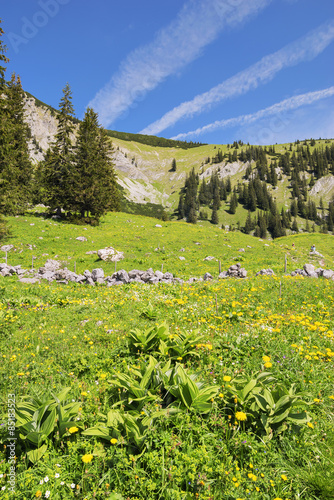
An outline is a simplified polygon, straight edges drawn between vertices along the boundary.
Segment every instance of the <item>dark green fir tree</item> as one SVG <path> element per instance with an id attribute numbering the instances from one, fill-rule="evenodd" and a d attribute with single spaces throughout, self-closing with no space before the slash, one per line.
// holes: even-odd
<path id="1" fill-rule="evenodd" d="M 219 224 L 219 220 L 218 213 L 216 208 L 213 208 L 211 218 L 211 223 L 216 225 Z"/>
<path id="2" fill-rule="evenodd" d="M 2 197 L 1 202 L 1 209 L 2 213 L 13 215 L 24 213 L 28 206 L 31 198 L 32 165 L 29 157 L 28 142 L 30 135 L 30 130 L 24 119 L 24 101 L 25 95 L 22 88 L 20 78 L 13 74 L 12 77 L 5 90 L 5 104 L 4 108 L 6 129 L 4 132 L 4 143 L 0 149 L 0 164 L 1 186 Z"/>
<path id="3" fill-rule="evenodd" d="M 98 124 L 98 114 L 91 108 L 87 108 L 84 118 L 79 127 L 73 171 L 72 200 L 72 210 L 74 209 L 80 213 L 81 217 L 87 217 L 92 214 L 96 220 L 104 214 L 109 211 L 117 211 L 119 208 L 119 194 L 117 186 L 116 177 L 112 160 L 112 147 L 105 130 Z"/>
<path id="4" fill-rule="evenodd" d="M 57 133 L 55 137 L 55 141 L 47 153 L 43 166 L 42 181 L 45 194 L 45 202 L 50 208 L 51 212 L 57 209 L 57 215 L 61 216 L 61 209 L 68 210 L 73 209 L 73 187 L 74 147 L 72 142 L 74 131 L 74 122 L 73 124 L 74 111 L 72 103 L 72 93 L 68 82 L 63 90 L 63 96 L 60 101 L 59 108 Z"/>

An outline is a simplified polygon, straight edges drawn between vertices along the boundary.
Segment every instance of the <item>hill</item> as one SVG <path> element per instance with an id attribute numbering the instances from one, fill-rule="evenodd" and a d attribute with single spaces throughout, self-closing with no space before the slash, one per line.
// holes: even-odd
<path id="1" fill-rule="evenodd" d="M 321 215 L 326 216 L 328 205 L 334 194 L 334 140 L 326 139 L 297 141 L 293 143 L 263 147 L 246 145 L 240 141 L 229 145 L 205 145 L 113 131 L 108 131 L 114 145 L 114 161 L 119 183 L 123 194 L 122 209 L 128 212 L 163 217 L 164 211 L 173 214 L 179 203 L 180 194 L 184 189 L 187 178 L 193 169 L 198 177 L 198 181 L 208 183 L 213 176 L 217 175 L 220 181 L 230 178 L 232 188 L 236 189 L 240 199 L 240 187 L 256 176 L 266 184 L 266 190 L 276 203 L 279 210 L 290 211 L 292 199 L 297 199 L 302 189 L 303 203 L 314 202 L 318 221 L 313 213 L 313 218 L 298 209 L 296 216 L 296 222 L 299 228 L 307 229 L 306 218 L 316 223 L 314 230 L 319 230 Z M 27 94 L 26 107 L 26 118 L 31 130 L 30 152 L 35 162 L 40 161 L 53 138 L 57 127 L 57 111 Z M 231 194 L 221 201 L 217 215 L 220 226 L 243 227 L 248 214 L 247 204 L 240 203 L 235 212 L 231 214 L 230 206 Z M 210 219 L 211 201 L 207 206 L 203 205 L 202 213 Z M 272 181 L 269 177 L 271 165 L 275 170 L 276 182 Z M 201 210 L 201 203 L 197 202 L 198 216 Z M 261 203 L 257 203 L 257 209 L 261 209 Z M 206 225 L 205 217 L 200 217 Z"/>

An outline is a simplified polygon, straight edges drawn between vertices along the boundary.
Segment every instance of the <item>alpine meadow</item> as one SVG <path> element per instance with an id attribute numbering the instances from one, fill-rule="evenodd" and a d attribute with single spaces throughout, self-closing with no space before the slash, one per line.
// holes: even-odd
<path id="1" fill-rule="evenodd" d="M 7 4 L 0 27 L 0 499 L 116 500 L 334 500 L 334 146 L 331 105 L 334 93 L 329 72 L 334 35 L 333 6 L 327 0 L 315 10 L 314 0 L 306 0 L 300 25 L 301 0 L 184 0 L 151 8 L 130 0 L 112 7 L 73 0 L 39 0 L 34 7 L 18 0 L 18 14 Z"/>

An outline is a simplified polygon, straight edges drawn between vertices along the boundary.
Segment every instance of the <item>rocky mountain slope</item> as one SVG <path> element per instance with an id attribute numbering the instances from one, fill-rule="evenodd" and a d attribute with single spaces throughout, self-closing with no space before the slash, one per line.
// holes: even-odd
<path id="1" fill-rule="evenodd" d="M 150 203 L 163 205 L 168 210 L 176 208 L 180 190 L 184 185 L 187 174 L 194 168 L 200 179 L 208 180 L 211 175 L 217 171 L 219 178 L 231 177 L 233 185 L 242 180 L 249 163 L 237 161 L 213 163 L 210 159 L 214 158 L 219 150 L 224 154 L 234 150 L 225 145 L 203 145 L 186 149 L 179 147 L 154 147 L 139 142 L 124 140 L 117 137 L 112 138 L 114 149 L 113 159 L 118 176 L 118 182 L 123 189 L 127 199 L 136 203 Z M 31 131 L 30 152 L 32 160 L 36 163 L 42 160 L 45 152 L 54 139 L 57 129 L 57 111 L 37 100 L 32 95 L 27 95 L 25 106 L 25 117 Z M 309 194 L 318 202 L 322 196 L 325 202 L 330 200 L 334 193 L 334 175 L 328 175 L 317 180 Z M 277 173 L 280 177 L 279 185 L 273 189 L 276 199 L 280 205 L 287 207 L 290 202 L 290 180 L 278 168 Z M 291 149 L 292 145 L 276 145 L 275 149 L 278 154 L 283 154 Z M 176 171 L 171 170 L 172 160 L 176 161 Z M 317 145 L 322 145 L 322 141 L 317 141 Z"/>

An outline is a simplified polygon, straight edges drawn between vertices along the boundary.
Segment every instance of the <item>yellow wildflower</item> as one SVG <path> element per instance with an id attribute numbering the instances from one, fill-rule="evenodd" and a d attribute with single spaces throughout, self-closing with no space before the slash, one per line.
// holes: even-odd
<path id="1" fill-rule="evenodd" d="M 78 431 L 79 429 L 77 427 L 73 426 L 74 427 L 70 427 L 68 430 L 70 434 L 72 434 Z"/>
<path id="2" fill-rule="evenodd" d="M 235 413 L 235 418 L 240 421 L 245 421 L 247 419 L 247 415 L 244 412 L 240 411 Z"/>

